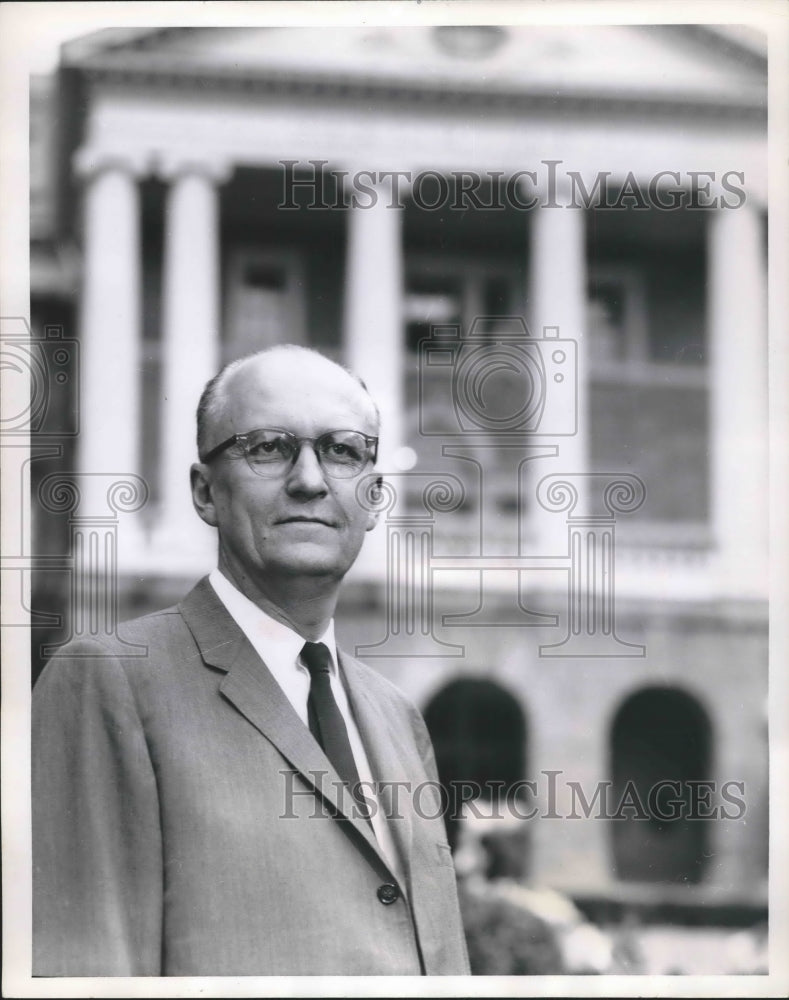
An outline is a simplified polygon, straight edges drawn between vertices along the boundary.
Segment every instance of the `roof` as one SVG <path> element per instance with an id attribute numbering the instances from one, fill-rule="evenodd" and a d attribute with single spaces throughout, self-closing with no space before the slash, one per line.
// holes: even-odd
<path id="1" fill-rule="evenodd" d="M 359 90 L 395 91 L 401 96 L 488 97 L 592 97 L 603 100 L 632 100 L 759 108 L 766 107 L 766 57 L 760 49 L 762 36 L 755 29 L 677 25 L 521 26 L 474 25 L 429 27 L 306 27 L 108 29 L 68 43 L 63 49 L 63 65 L 106 78 L 161 82 L 198 78 L 203 86 L 273 84 L 282 89 L 308 84 L 347 93 Z"/>

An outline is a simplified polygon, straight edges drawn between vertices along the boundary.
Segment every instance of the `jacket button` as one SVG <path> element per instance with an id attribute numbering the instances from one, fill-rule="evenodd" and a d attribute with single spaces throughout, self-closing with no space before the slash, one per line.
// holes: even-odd
<path id="1" fill-rule="evenodd" d="M 387 883 L 380 886 L 377 891 L 377 896 L 380 902 L 385 905 L 390 905 L 398 900 L 400 896 L 400 892 L 397 885 Z"/>

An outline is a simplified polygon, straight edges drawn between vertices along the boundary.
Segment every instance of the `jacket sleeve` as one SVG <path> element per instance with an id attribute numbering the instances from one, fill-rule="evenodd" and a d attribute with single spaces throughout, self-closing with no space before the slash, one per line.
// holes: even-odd
<path id="1" fill-rule="evenodd" d="M 51 661 L 34 688 L 32 725 L 33 917 L 33 972 L 38 976 L 161 975 L 162 907 L 162 846 L 156 780 L 132 690 L 120 660 L 98 643 L 79 642 Z"/>

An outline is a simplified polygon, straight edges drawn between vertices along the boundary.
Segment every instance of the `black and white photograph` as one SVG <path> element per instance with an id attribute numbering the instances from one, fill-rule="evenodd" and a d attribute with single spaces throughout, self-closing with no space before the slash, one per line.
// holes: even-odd
<path id="1" fill-rule="evenodd" d="M 677 3 L 19 3 L 0 6 L 2 467 L 3 821 L 4 996 L 785 996 L 787 992 L 787 661 L 788 533 L 787 168 L 789 9 L 783 2 Z"/>

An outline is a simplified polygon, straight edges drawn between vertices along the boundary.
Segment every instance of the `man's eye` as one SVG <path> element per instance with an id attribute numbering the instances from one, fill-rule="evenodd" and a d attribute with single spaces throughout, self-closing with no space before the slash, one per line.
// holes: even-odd
<path id="1" fill-rule="evenodd" d="M 361 459 L 359 449 L 351 444 L 343 442 L 330 442 L 324 449 L 324 453 L 328 459 L 345 462 L 355 462 Z"/>
<path id="2" fill-rule="evenodd" d="M 257 458 L 261 459 L 279 456 L 283 454 L 286 448 L 285 442 L 281 439 L 276 439 L 267 441 L 257 442 L 248 449 L 248 454 L 253 458 Z"/>

